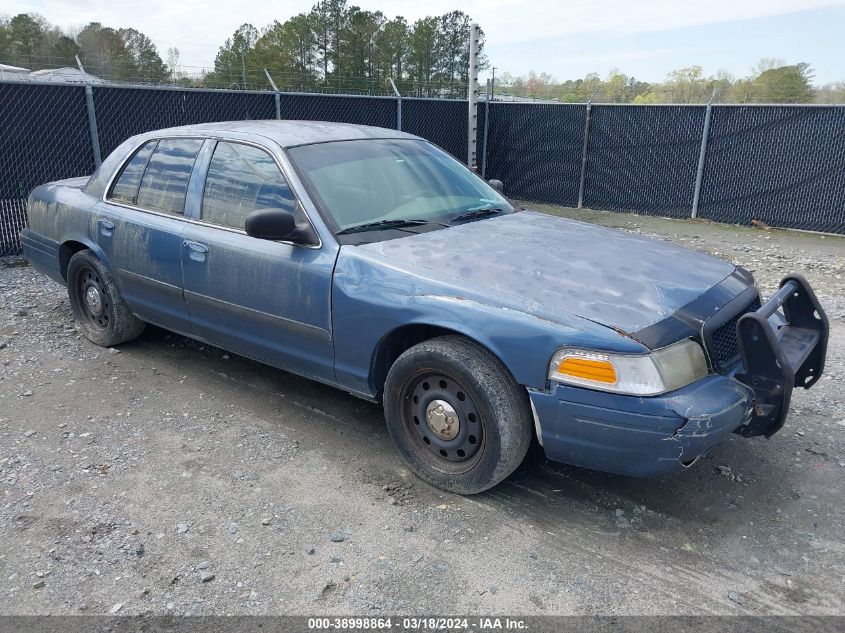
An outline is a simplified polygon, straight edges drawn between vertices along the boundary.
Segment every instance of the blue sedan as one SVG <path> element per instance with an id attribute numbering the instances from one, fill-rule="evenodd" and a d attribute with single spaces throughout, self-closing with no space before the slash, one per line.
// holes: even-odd
<path id="1" fill-rule="evenodd" d="M 30 264 L 66 285 L 79 329 L 96 345 L 113 346 L 136 338 L 147 322 L 382 403 L 390 437 L 415 473 L 436 486 L 466 495 L 490 488 L 518 468 L 535 436 L 552 460 L 628 475 L 651 475 L 682 470 L 730 433 L 771 436 L 784 424 L 793 387 L 810 388 L 823 373 L 829 322 L 808 283 L 797 274 L 784 278 L 779 291 L 763 303 L 749 272 L 721 260 L 635 235 L 519 209 L 502 194 L 502 182 L 484 181 L 440 149 L 415 136 L 385 129 L 319 122 L 248 121 L 186 126 L 134 136 L 118 147 L 91 177 L 44 184 L 31 193 L 22 244 Z"/>

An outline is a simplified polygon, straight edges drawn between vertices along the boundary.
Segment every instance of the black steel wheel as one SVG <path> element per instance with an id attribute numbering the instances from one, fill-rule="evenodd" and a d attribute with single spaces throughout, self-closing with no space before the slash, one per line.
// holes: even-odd
<path id="1" fill-rule="evenodd" d="M 444 464 L 444 468 L 458 472 L 472 467 L 474 459 L 478 456 L 484 437 L 484 423 L 478 407 L 468 390 L 453 376 L 441 371 L 421 374 L 413 378 L 404 390 L 411 396 L 402 399 L 405 407 L 402 418 L 411 429 L 412 434 L 421 445 L 420 449 L 430 451 L 435 457 L 456 464 L 454 468 Z"/>
<path id="2" fill-rule="evenodd" d="M 120 295 L 118 287 L 107 267 L 89 250 L 81 250 L 73 255 L 68 263 L 67 276 L 67 285 L 69 300 L 77 322 L 84 335 L 95 344 L 108 347 L 136 338 L 144 330 L 144 322 L 135 317 Z"/>
<path id="3" fill-rule="evenodd" d="M 527 394 L 516 382 L 499 360 L 478 344 L 461 336 L 444 336 L 418 344 L 401 355 L 390 369 L 385 386 L 384 405 L 388 430 L 397 448 L 417 475 L 432 484 L 452 492 L 471 494 L 490 488 L 510 474 L 522 461 L 530 444 L 532 424 Z"/>
<path id="4" fill-rule="evenodd" d="M 77 287 L 78 299 L 82 314 L 90 326 L 96 329 L 105 331 L 109 327 L 111 308 L 107 292 L 100 276 L 94 268 L 84 264 L 80 269 L 77 278 Z"/>

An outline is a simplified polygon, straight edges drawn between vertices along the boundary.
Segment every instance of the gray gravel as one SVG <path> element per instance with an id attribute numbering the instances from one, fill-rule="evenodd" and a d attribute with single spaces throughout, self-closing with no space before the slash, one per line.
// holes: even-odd
<path id="1" fill-rule="evenodd" d="M 464 499 L 429 487 L 409 473 L 390 445 L 379 408 L 345 394 L 154 328 L 116 354 L 88 343 L 75 328 L 64 289 L 10 257 L 0 261 L 0 614 L 118 613 L 197 614 L 339 613 L 684 614 L 842 614 L 845 591 L 845 396 L 845 239 L 595 212 L 543 209 L 655 236 L 729 258 L 753 270 L 765 293 L 773 290 L 784 273 L 795 270 L 809 277 L 833 321 L 827 374 L 812 391 L 797 391 L 788 425 L 771 440 L 732 437 L 683 474 L 653 481 L 619 477 L 547 462 L 535 451 L 514 476 L 488 493 Z"/>

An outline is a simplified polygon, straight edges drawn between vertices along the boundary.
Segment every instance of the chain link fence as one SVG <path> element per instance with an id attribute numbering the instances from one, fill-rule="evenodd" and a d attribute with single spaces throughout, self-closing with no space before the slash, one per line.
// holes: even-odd
<path id="1" fill-rule="evenodd" d="M 269 92 L 194 90 L 159 88 L 105 87 L 93 86 L 94 109 L 102 155 L 106 156 L 127 138 L 143 132 L 175 126 L 230 120 L 270 119 L 275 117 L 274 95 Z"/>
<path id="2" fill-rule="evenodd" d="M 593 106 L 591 110 L 591 118 L 587 151 L 584 205 L 616 211 L 635 211 L 648 214 L 680 218 L 689 217 L 703 128 L 704 108 L 679 106 Z"/>
<path id="3" fill-rule="evenodd" d="M 484 177 L 503 180 L 507 195 L 522 200 L 683 218 L 692 217 L 746 225 L 755 220 L 774 226 L 845 234 L 845 106 L 711 106 L 509 103 L 480 101 L 478 108 L 478 167 Z M 428 139 L 463 161 L 467 158 L 468 102 L 450 99 L 102 85 L 87 86 L 50 83 L 0 82 L 0 255 L 19 252 L 18 233 L 25 223 L 25 198 L 34 187 L 44 182 L 91 174 L 99 160 L 133 134 L 179 125 L 227 120 L 267 119 L 326 120 L 400 129 Z"/>
<path id="4" fill-rule="evenodd" d="M 582 161 L 582 149 L 586 119 L 586 105 L 521 104 L 492 102 L 488 116 L 488 140 L 485 176 L 502 180 L 509 196 L 524 200 L 572 206 L 577 205 Z"/>
<path id="5" fill-rule="evenodd" d="M 24 227 L 26 218 L 26 198 L 33 187 L 45 182 L 89 174 L 94 170 L 93 150 L 89 129 L 84 88 L 80 86 L 38 85 L 15 83 L 0 83 L 0 256 L 19 252 L 19 232 Z"/>
<path id="6" fill-rule="evenodd" d="M 713 119 L 706 151 L 699 217 L 721 222 L 748 224 L 753 220 L 761 220 L 772 226 L 845 234 L 845 107 L 718 106 L 713 108 Z"/>

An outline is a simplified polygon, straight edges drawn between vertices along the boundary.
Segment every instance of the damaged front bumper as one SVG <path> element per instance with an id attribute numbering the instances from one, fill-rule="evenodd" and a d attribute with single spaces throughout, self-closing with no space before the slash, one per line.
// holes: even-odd
<path id="1" fill-rule="evenodd" d="M 552 460 L 619 474 L 645 476 L 681 471 L 731 432 L 747 437 L 762 435 L 770 437 L 784 425 L 794 387 L 809 388 L 819 379 L 824 369 L 829 327 L 827 318 L 807 281 L 799 275 L 790 275 L 783 280 L 778 291 L 755 311 L 742 315 L 737 322 L 737 338 L 742 364 L 728 374 L 714 374 L 671 393 L 653 397 L 638 397 L 612 394 L 564 385 L 555 385 L 552 392 L 529 391 L 537 419 L 541 441 L 547 455 Z"/>
<path id="2" fill-rule="evenodd" d="M 722 439 L 750 421 L 755 395 L 751 388 L 728 376 L 712 375 L 664 396 L 646 397 L 623 396 L 558 384 L 552 392 L 529 391 L 540 424 L 542 445 L 549 459 L 588 468 L 627 475 L 650 476 L 679 471 L 689 465 Z"/>

